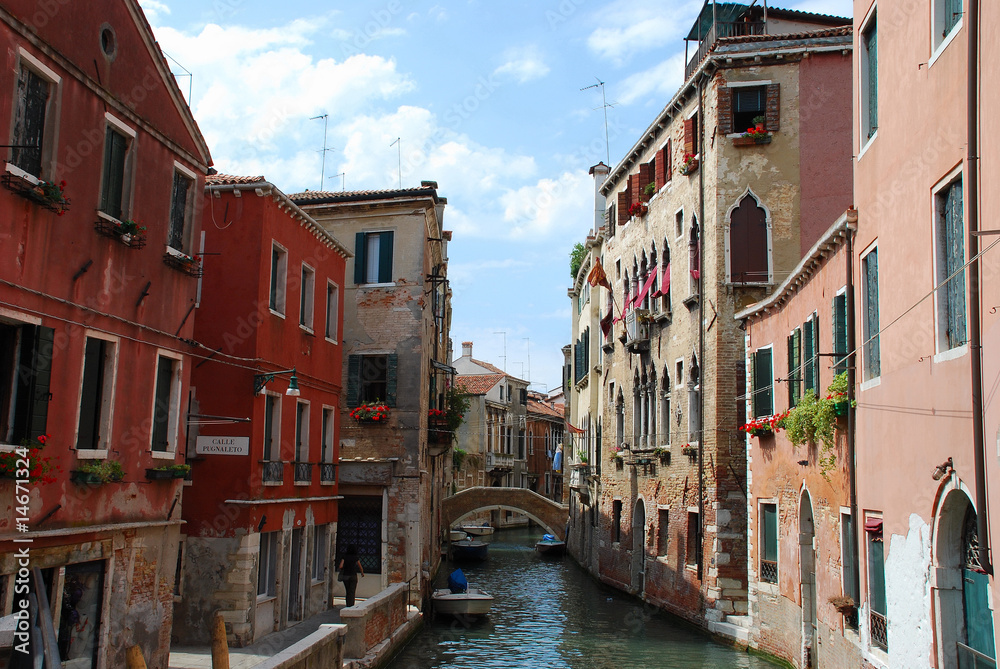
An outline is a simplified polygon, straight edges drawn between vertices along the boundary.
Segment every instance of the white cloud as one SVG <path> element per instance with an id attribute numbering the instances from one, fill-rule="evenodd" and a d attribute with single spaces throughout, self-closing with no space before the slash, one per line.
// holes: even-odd
<path id="1" fill-rule="evenodd" d="M 516 79 L 519 83 L 523 83 L 544 77 L 551 70 L 544 62 L 538 49 L 534 47 L 508 49 L 504 56 L 505 62 L 495 70 L 493 74 L 501 76 L 508 75 Z"/>
<path id="2" fill-rule="evenodd" d="M 619 93 L 616 97 L 618 102 L 625 104 L 630 104 L 638 100 L 654 95 L 661 106 L 667 102 L 683 82 L 684 66 L 684 56 L 680 52 L 644 71 L 633 74 L 626 78 L 619 86 Z"/>
<path id="3" fill-rule="evenodd" d="M 435 5 L 428 10 L 428 15 L 436 21 L 441 22 L 448 18 L 448 14 L 444 7 L 440 5 Z"/>
<path id="4" fill-rule="evenodd" d="M 678 6 L 677 0 L 648 0 L 639 6 L 632 0 L 617 0 L 595 16 L 600 25 L 587 38 L 587 45 L 597 56 L 608 59 L 620 67 L 635 54 L 655 49 L 675 49 L 678 39 L 682 38 L 694 21 L 702 6 L 702 0 L 686 0 Z"/>
<path id="5" fill-rule="evenodd" d="M 168 5 L 158 0 L 140 0 L 139 3 L 148 21 L 152 24 L 158 19 L 161 14 L 170 14 L 171 11 Z"/>
<path id="6" fill-rule="evenodd" d="M 544 178 L 531 185 L 524 186 L 503 195 L 501 201 L 504 207 L 503 220 L 509 225 L 511 237 L 518 239 L 523 238 L 540 239 L 568 233 L 577 234 L 583 225 L 591 226 L 593 217 L 593 181 L 585 171 L 571 172 L 566 171 L 556 179 Z"/>

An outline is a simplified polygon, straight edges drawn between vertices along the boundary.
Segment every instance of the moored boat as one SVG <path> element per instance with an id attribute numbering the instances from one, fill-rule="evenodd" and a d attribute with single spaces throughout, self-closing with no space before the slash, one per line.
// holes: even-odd
<path id="1" fill-rule="evenodd" d="M 474 536 L 488 536 L 493 534 L 494 528 L 487 523 L 483 523 L 482 525 L 465 525 L 461 526 L 462 531 Z"/>
<path id="2" fill-rule="evenodd" d="M 454 529 L 450 530 L 449 537 L 449 541 L 459 541 L 468 538 L 467 533 L 463 530 L 459 528 Z"/>
<path id="3" fill-rule="evenodd" d="M 448 580 L 449 587 L 445 589 L 436 589 L 432 594 L 432 600 L 436 612 L 444 615 L 473 617 L 486 615 L 489 611 L 494 598 L 486 592 L 474 588 L 470 588 L 463 572 L 459 569 L 450 574 Z"/>
<path id="4" fill-rule="evenodd" d="M 451 542 L 452 559 L 459 560 L 483 560 L 487 558 L 489 544 L 476 539 L 469 538 L 458 541 Z"/>
<path id="5" fill-rule="evenodd" d="M 541 556 L 550 557 L 560 557 L 565 554 L 566 546 L 565 542 L 557 539 L 554 535 L 549 534 L 545 534 L 542 539 L 535 544 L 535 549 Z"/>

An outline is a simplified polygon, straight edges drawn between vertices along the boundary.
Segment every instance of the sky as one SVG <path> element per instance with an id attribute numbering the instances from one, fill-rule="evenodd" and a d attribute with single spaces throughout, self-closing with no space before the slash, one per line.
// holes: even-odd
<path id="1" fill-rule="evenodd" d="M 571 343 L 569 251 L 594 227 L 594 182 L 587 170 L 600 161 L 615 165 L 682 84 L 685 36 L 702 5 L 702 0 L 537 0 L 531 1 L 443 0 L 334 3 L 309 0 L 139 0 L 207 141 L 219 173 L 264 176 L 285 193 L 415 187 L 425 180 L 437 181 L 439 195 L 448 199 L 443 227 L 453 231 L 448 270 L 453 292 L 452 340 L 457 358 L 463 341 L 474 342 L 473 356 L 502 368 L 544 392 L 561 386 L 564 345 Z M 850 17 L 852 0 L 785 0 L 768 5 Z"/>

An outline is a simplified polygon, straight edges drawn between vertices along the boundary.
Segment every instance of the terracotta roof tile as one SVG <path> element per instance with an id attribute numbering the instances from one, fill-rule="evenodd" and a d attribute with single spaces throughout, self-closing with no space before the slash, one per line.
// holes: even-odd
<path id="1" fill-rule="evenodd" d="M 550 416 L 562 419 L 564 414 L 560 411 L 544 403 L 529 399 L 527 407 L 528 412 Z"/>
<path id="2" fill-rule="evenodd" d="M 230 185 L 249 184 L 266 181 L 265 176 L 241 176 L 222 174 L 215 174 L 206 177 L 206 185 Z"/>
<path id="3" fill-rule="evenodd" d="M 466 375 L 460 375 L 456 377 L 456 386 L 463 389 L 466 393 L 474 395 L 482 395 L 486 393 L 495 385 L 502 380 L 504 376 L 502 372 L 498 374 Z"/>
<path id="4" fill-rule="evenodd" d="M 412 194 L 424 194 L 434 191 L 435 187 L 427 186 L 422 186 L 414 188 L 344 191 L 307 191 L 290 194 L 289 198 L 297 202 L 307 202 L 319 200 L 357 199 L 368 197 L 379 197 Z"/>
<path id="5" fill-rule="evenodd" d="M 470 358 L 471 362 L 477 365 L 489 370 L 493 373 L 507 375 L 504 371 L 489 363 L 475 359 Z"/>

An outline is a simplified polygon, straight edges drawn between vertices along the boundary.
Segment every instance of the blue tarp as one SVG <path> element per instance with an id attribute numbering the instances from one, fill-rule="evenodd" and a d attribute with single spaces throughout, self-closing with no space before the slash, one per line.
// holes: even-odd
<path id="1" fill-rule="evenodd" d="M 553 462 L 553 471 L 562 471 L 562 460 L 563 454 L 561 445 L 559 446 L 556 451 Z"/>
<path id="2" fill-rule="evenodd" d="M 457 569 L 448 576 L 448 585 L 452 593 L 458 594 L 466 592 L 468 589 L 468 582 L 461 569 Z"/>
<path id="3" fill-rule="evenodd" d="M 542 541 L 555 541 L 556 539 L 557 538 L 553 535 L 549 534 L 544 534 L 542 538 Z"/>

